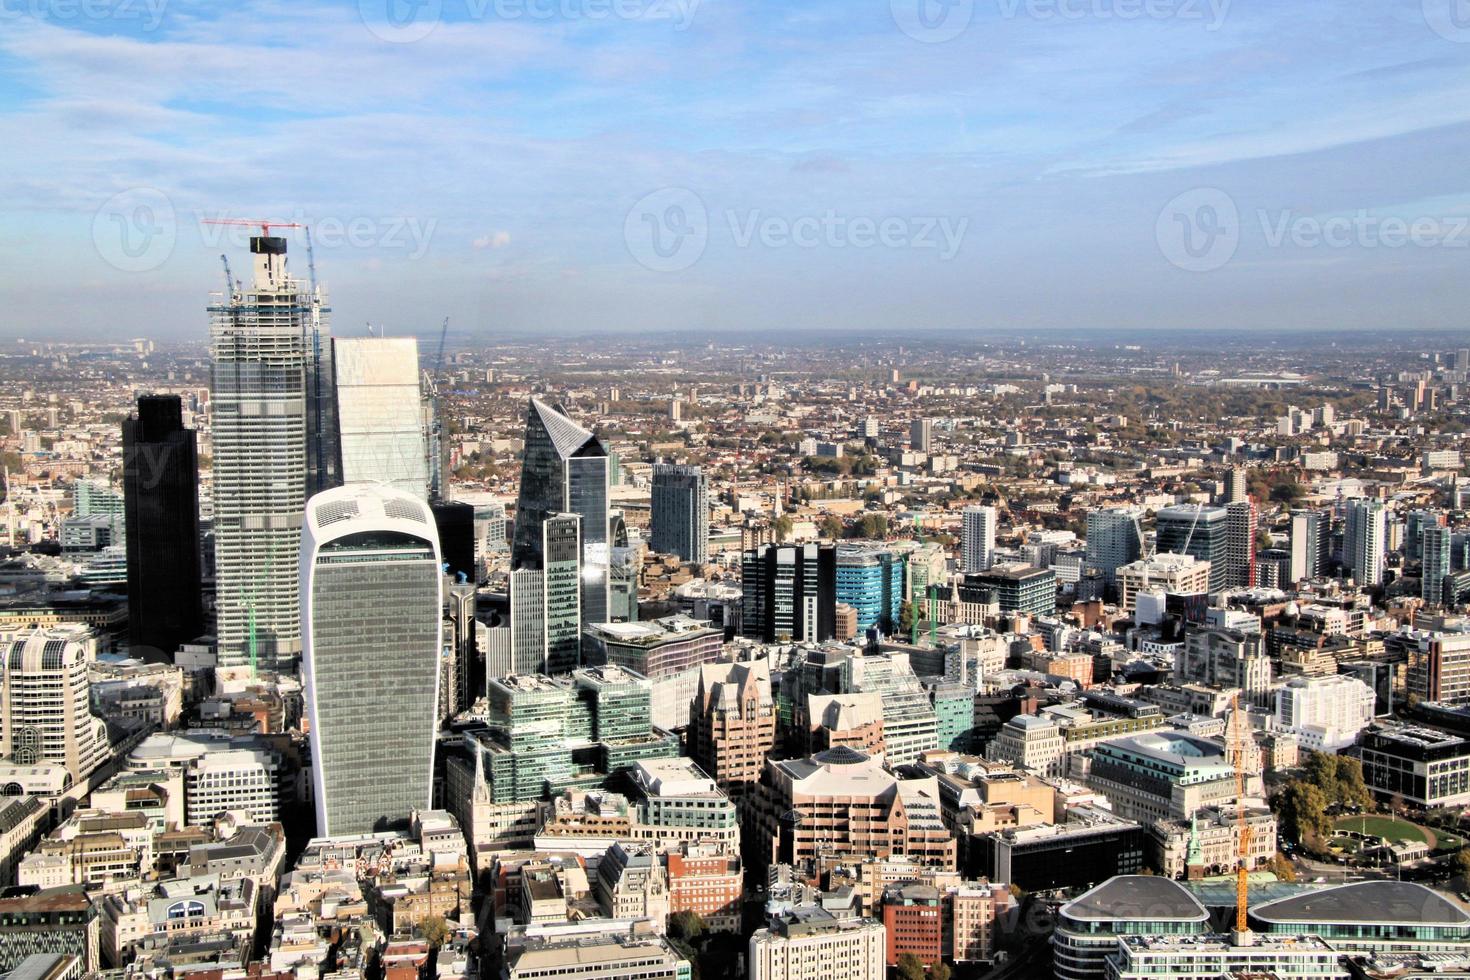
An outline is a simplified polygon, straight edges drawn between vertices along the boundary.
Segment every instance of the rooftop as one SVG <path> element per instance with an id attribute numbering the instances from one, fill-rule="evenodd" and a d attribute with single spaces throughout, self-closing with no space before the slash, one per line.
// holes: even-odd
<path id="1" fill-rule="evenodd" d="M 1062 908 L 1062 915 L 1073 919 L 1100 921 L 1126 919 L 1153 921 L 1177 921 L 1206 922 L 1209 914 L 1198 900 L 1177 882 L 1157 876 L 1139 875 L 1124 875 L 1112 878 L 1088 891 Z"/>
<path id="2" fill-rule="evenodd" d="M 1378 925 L 1445 925 L 1470 927 L 1470 913 L 1427 887 L 1416 883 L 1385 880 L 1349 883 L 1306 894 L 1265 903 L 1252 909 L 1252 916 L 1268 923 L 1370 923 Z"/>

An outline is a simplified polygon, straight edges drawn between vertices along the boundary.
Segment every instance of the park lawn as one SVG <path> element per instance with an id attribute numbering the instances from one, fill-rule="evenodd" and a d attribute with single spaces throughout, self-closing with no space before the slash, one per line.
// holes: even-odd
<path id="1" fill-rule="evenodd" d="M 1356 831 L 1379 836 L 1392 842 L 1401 840 L 1430 842 L 1430 838 L 1423 829 L 1412 823 L 1387 816 L 1374 815 L 1360 816 L 1340 817 L 1334 825 L 1336 829 Z"/>

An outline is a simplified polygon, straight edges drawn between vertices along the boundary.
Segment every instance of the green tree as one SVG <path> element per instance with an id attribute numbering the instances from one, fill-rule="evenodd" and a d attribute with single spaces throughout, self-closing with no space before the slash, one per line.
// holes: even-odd
<path id="1" fill-rule="evenodd" d="M 671 915 L 668 920 L 668 932 L 672 937 L 688 942 L 692 942 L 702 936 L 707 930 L 706 922 L 698 913 L 692 910 L 681 910 Z"/>
<path id="2" fill-rule="evenodd" d="M 1336 794 L 1333 798 L 1341 802 L 1367 809 L 1373 807 L 1374 801 L 1372 793 L 1366 786 L 1360 760 L 1345 756 L 1335 756 Z"/>
<path id="3" fill-rule="evenodd" d="M 1305 488 L 1294 482 L 1277 483 L 1270 491 L 1270 499 L 1276 502 L 1290 505 L 1294 503 L 1306 494 Z"/>
<path id="4" fill-rule="evenodd" d="M 905 952 L 898 957 L 896 967 L 898 980 L 926 980 L 926 972 L 925 965 L 915 954 Z"/>
<path id="5" fill-rule="evenodd" d="M 775 521 L 773 527 L 777 541 L 782 542 L 786 541 L 791 535 L 793 528 L 793 522 L 790 516 L 786 514 L 782 514 Z"/>
<path id="6" fill-rule="evenodd" d="M 1293 782 L 1272 801 L 1276 809 L 1281 834 L 1287 839 L 1298 844 L 1313 838 L 1325 838 L 1331 833 L 1331 819 L 1326 815 L 1327 798 L 1321 789 L 1309 782 Z"/>
<path id="7" fill-rule="evenodd" d="M 951 980 L 952 971 L 948 964 L 941 960 L 935 963 L 930 973 L 930 980 Z"/>
<path id="8" fill-rule="evenodd" d="M 912 634 L 914 623 L 914 619 L 916 611 L 914 603 L 909 601 L 903 601 L 900 607 L 900 614 L 899 633 L 906 637 Z"/>
<path id="9" fill-rule="evenodd" d="M 1282 854 L 1278 852 L 1268 859 L 1265 868 L 1276 876 L 1278 880 L 1289 882 L 1296 881 L 1296 873 L 1291 861 Z"/>
<path id="10" fill-rule="evenodd" d="M 450 935 L 450 930 L 447 922 L 442 915 L 432 914 L 419 921 L 418 928 L 420 933 L 431 948 L 438 949 L 446 942 Z"/>
<path id="11" fill-rule="evenodd" d="M 1463 847 L 1451 857 L 1450 867 L 1453 874 L 1461 877 L 1467 886 L 1470 886 L 1470 847 Z"/>
<path id="12" fill-rule="evenodd" d="M 843 521 L 837 516 L 833 514 L 828 514 L 822 520 L 820 529 L 822 536 L 827 539 L 840 539 L 843 535 L 845 528 Z"/>

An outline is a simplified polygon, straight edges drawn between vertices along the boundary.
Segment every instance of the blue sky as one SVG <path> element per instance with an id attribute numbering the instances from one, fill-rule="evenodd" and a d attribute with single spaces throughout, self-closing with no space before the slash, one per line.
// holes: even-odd
<path id="1" fill-rule="evenodd" d="M 204 336 L 206 295 L 221 283 L 220 251 L 245 270 L 243 242 L 200 216 L 295 218 L 317 228 L 317 270 L 330 289 L 337 333 L 359 332 L 368 321 L 396 332 L 432 331 L 446 315 L 462 333 L 781 329 L 879 330 L 1463 328 L 1470 224 L 1470 6 L 1459 0 L 818 0 L 377 0 L 219 3 L 188 0 L 0 0 L 0 211 L 0 337 Z"/>

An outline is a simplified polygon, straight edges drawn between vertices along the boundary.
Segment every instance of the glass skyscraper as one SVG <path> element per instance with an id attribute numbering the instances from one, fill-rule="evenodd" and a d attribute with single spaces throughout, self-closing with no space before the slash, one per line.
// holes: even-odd
<path id="1" fill-rule="evenodd" d="M 252 284 L 235 289 L 211 307 L 214 542 L 216 565 L 216 632 L 219 666 L 258 665 L 268 668 L 289 664 L 301 653 L 301 629 L 296 578 L 303 512 L 310 491 L 335 479 L 335 449 L 328 445 L 334 429 L 322 388 L 331 384 L 321 369 L 320 334 L 326 314 L 322 292 L 287 274 L 285 238 L 252 237 L 250 244 L 254 265 Z"/>
<path id="2" fill-rule="evenodd" d="M 1226 508 L 1187 504 L 1161 508 L 1156 515 L 1157 553 L 1184 554 L 1210 562 L 1209 585 L 1211 591 L 1217 591 L 1229 585 L 1228 537 L 1228 513 Z"/>
<path id="3" fill-rule="evenodd" d="M 383 485 L 353 485 L 322 492 L 308 502 L 300 562 L 300 601 L 305 624 L 304 679 L 310 726 L 318 836 L 335 836 L 375 832 L 405 824 L 412 810 L 430 807 L 442 634 L 442 578 L 435 524 L 426 502 Z"/>
<path id="4" fill-rule="evenodd" d="M 708 561 L 708 538 L 709 504 L 707 479 L 699 466 L 659 464 L 653 467 L 651 502 L 651 547 L 656 552 L 676 555 L 685 561 L 702 564 Z"/>
<path id="5" fill-rule="evenodd" d="M 336 406 L 343 483 L 386 483 L 422 500 L 428 495 L 428 465 L 420 391 L 417 341 L 413 338 L 362 337 L 338 338 L 332 340 Z"/>
<path id="6" fill-rule="evenodd" d="M 607 450 L 594 434 L 572 421 L 562 411 L 533 398 L 528 408 L 524 442 L 524 460 L 515 521 L 511 569 L 548 571 L 547 539 L 542 527 L 553 514 L 573 514 L 580 518 L 580 625 L 605 622 L 609 619 L 610 520 L 608 507 L 609 461 Z M 524 579 L 512 577 L 512 610 L 518 605 L 513 590 Z M 518 664 L 529 659 L 526 651 L 518 648 L 515 655 Z M 549 583 L 543 587 L 548 598 L 552 592 Z M 524 635 L 512 622 L 513 633 Z"/>

